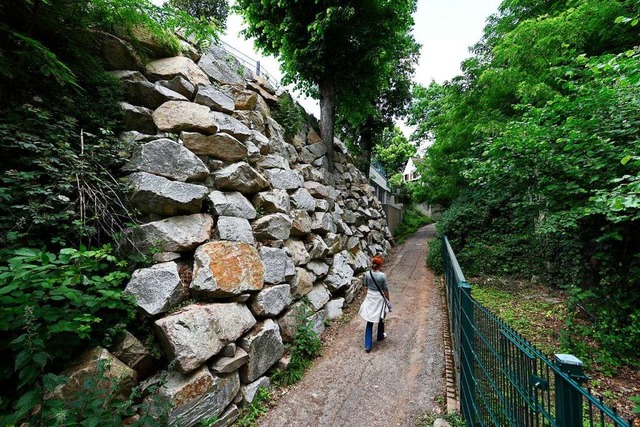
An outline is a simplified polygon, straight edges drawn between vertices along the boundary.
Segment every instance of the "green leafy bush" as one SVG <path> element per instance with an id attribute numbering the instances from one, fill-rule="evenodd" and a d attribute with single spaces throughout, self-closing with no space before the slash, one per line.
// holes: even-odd
<path id="1" fill-rule="evenodd" d="M 416 89 L 413 112 L 413 123 L 418 125 L 417 138 L 435 138 L 421 170 L 423 195 L 430 203 L 441 203 L 449 208 L 439 222 L 442 233 L 448 236 L 466 273 L 510 276 L 531 279 L 569 290 L 576 324 L 587 324 L 602 366 L 640 365 L 636 349 L 640 347 L 640 329 L 636 326 L 640 313 L 640 250 L 639 181 L 640 119 L 638 113 L 640 94 L 640 51 L 637 46 L 637 29 L 631 26 L 640 11 L 638 2 L 600 0 L 575 4 L 547 3 L 531 8 L 504 9 L 488 26 L 472 57 L 463 63 L 464 74 L 445 84 Z"/>
<path id="2" fill-rule="evenodd" d="M 428 267 L 432 269 L 436 274 L 444 274 L 444 261 L 442 257 L 442 238 L 438 233 L 435 238 L 429 241 L 429 249 L 427 257 L 427 263 Z"/>
<path id="3" fill-rule="evenodd" d="M 2 385 L 2 411 L 7 410 L 10 402 L 18 415 L 26 415 L 39 403 L 36 397 L 46 390 L 51 378 L 44 374 L 61 369 L 66 361 L 89 344 L 99 344 L 109 346 L 117 335 L 134 316 L 133 302 L 122 294 L 123 283 L 130 276 L 124 270 L 125 264 L 114 257 L 109 245 L 96 250 L 64 248 L 56 254 L 39 249 L 22 248 L 15 250 L 5 250 L 1 252 L 0 277 L 0 330 L 2 334 L 0 349 L 5 356 L 0 365 L 0 381 Z"/>
<path id="4" fill-rule="evenodd" d="M 32 390 L 21 398 L 20 406 L 16 412 L 3 418 L 0 414 L 1 425 L 8 425 L 25 420 L 31 425 L 38 426 L 121 426 L 125 420 L 127 425 L 138 427 L 146 426 L 153 427 L 168 426 L 171 403 L 167 398 L 159 393 L 160 387 L 167 381 L 164 377 L 144 390 L 139 387 L 134 387 L 128 396 L 120 395 L 117 378 L 106 378 L 105 373 L 109 368 L 107 361 L 101 359 L 93 373 L 84 380 L 79 389 L 66 396 L 57 396 L 54 392 L 56 388 L 69 380 L 64 377 L 46 373 Z M 23 412 L 29 407 L 30 412 Z"/>
<path id="5" fill-rule="evenodd" d="M 409 207 L 403 215 L 402 221 L 397 226 L 394 233 L 396 242 L 401 243 L 423 226 L 435 222 L 431 218 L 425 215 L 416 208 L 414 207 Z"/>

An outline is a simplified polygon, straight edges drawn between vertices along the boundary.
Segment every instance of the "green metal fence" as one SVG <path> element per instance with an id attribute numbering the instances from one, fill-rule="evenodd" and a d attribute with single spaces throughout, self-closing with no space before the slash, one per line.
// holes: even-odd
<path id="1" fill-rule="evenodd" d="M 589 426 L 612 427 L 632 427 L 633 421 L 620 418 L 614 409 L 607 407 L 601 398 L 595 397 L 585 385 L 588 379 L 584 374 L 581 361 L 571 355 L 557 354 L 551 360 L 505 323 L 472 297 L 471 286 L 467 283 L 448 240 L 445 236 L 442 240 L 442 250 L 445 268 L 445 280 L 451 332 L 461 413 L 468 426 L 526 426 L 578 427 Z"/>

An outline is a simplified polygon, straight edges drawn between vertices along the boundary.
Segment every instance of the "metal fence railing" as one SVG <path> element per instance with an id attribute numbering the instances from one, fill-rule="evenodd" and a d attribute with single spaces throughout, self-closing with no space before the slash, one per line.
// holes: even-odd
<path id="1" fill-rule="evenodd" d="M 442 251 L 445 267 L 445 282 L 457 383 L 459 392 L 461 414 L 468 426 L 525 426 L 578 427 L 589 426 L 612 427 L 631 427 L 634 420 L 624 420 L 612 409 L 582 385 L 589 379 L 584 375 L 581 361 L 570 354 L 555 354 L 553 362 L 504 322 L 472 297 L 471 286 L 467 283 L 447 238 L 443 236 Z"/>
<path id="2" fill-rule="evenodd" d="M 246 67 L 258 76 L 262 76 L 266 80 L 277 90 L 280 86 L 280 81 L 264 69 L 260 61 L 252 58 L 229 44 L 219 39 L 218 43 L 227 53 L 235 58 L 241 64 Z"/>

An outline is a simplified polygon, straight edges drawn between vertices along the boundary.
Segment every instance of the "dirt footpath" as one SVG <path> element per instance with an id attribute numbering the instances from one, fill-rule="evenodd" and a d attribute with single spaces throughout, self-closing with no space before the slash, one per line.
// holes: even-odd
<path id="1" fill-rule="evenodd" d="M 301 382 L 291 387 L 270 412 L 259 421 L 262 426 L 413 426 L 422 413 L 438 409 L 438 402 L 444 394 L 444 367 L 442 329 L 444 312 L 440 295 L 432 273 L 426 269 L 427 239 L 433 238 L 435 226 L 431 225 L 423 228 L 392 252 L 381 270 L 387 274 L 393 308 L 385 323 L 388 338 L 381 342 L 375 341 L 375 326 L 373 350 L 367 354 L 364 350 L 364 321 L 357 315 L 346 324 L 338 326 L 337 337 L 323 350 L 323 356 L 317 360 Z"/>

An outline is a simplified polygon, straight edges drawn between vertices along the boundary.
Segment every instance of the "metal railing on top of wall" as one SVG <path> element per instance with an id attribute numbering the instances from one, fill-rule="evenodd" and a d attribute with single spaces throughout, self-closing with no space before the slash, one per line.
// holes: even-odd
<path id="1" fill-rule="evenodd" d="M 613 427 L 631 427 L 634 420 L 624 420 L 618 416 L 615 410 L 610 408 L 583 386 L 589 378 L 584 375 L 581 361 L 570 354 L 555 354 L 552 361 L 504 322 L 472 297 L 471 286 L 467 283 L 447 238 L 442 238 L 442 251 L 445 267 L 445 281 L 450 325 L 453 344 L 461 413 L 468 426 L 525 426 L 577 427 L 590 426 Z"/>
<path id="2" fill-rule="evenodd" d="M 281 86 L 279 80 L 265 70 L 262 66 L 261 62 L 250 57 L 229 44 L 219 39 L 218 43 L 227 53 L 231 55 L 243 65 L 259 76 L 264 78 L 277 89 Z"/>

